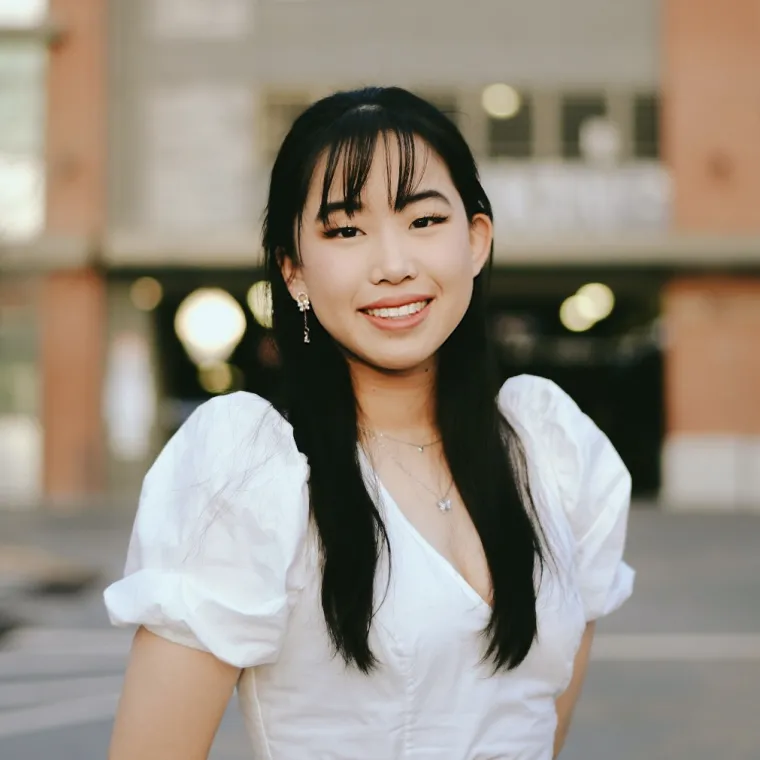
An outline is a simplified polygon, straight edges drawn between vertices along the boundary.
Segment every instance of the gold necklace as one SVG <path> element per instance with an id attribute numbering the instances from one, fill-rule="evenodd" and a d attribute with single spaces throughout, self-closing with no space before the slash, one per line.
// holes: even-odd
<path id="1" fill-rule="evenodd" d="M 442 496 L 438 492 L 433 490 L 429 486 L 408 470 L 404 464 L 383 444 L 381 439 L 378 444 L 388 453 L 390 458 L 402 472 L 431 494 L 434 497 L 436 506 L 440 512 L 446 514 L 452 511 L 452 501 L 450 494 L 454 484 L 454 479 L 452 478 L 447 489 Z M 387 436 L 386 436 L 390 440 L 395 440 Z M 403 441 L 398 441 L 401 443 L 407 443 Z"/>
<path id="2" fill-rule="evenodd" d="M 417 449 L 421 453 L 423 453 L 425 449 L 440 443 L 442 439 L 438 438 L 423 444 L 418 444 L 394 437 L 379 431 L 374 431 L 368 428 L 362 427 L 362 431 L 374 438 L 385 439 Z"/>

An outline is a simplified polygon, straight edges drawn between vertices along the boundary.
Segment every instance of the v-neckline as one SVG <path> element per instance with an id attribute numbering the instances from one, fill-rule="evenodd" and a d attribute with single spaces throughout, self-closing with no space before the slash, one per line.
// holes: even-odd
<path id="1" fill-rule="evenodd" d="M 490 614 L 492 610 L 491 606 L 475 589 L 465 578 L 462 574 L 449 560 L 428 541 L 404 513 L 393 496 L 385 486 L 369 460 L 365 452 L 360 448 L 360 455 L 367 470 L 376 484 L 379 494 L 383 501 L 394 513 L 407 531 L 427 554 L 431 555 L 443 568 L 469 597 L 479 606 Z"/>

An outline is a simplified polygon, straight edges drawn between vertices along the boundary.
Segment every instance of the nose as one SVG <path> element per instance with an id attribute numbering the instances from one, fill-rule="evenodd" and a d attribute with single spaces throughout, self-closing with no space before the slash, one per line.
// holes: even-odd
<path id="1" fill-rule="evenodd" d="M 399 234 L 394 229 L 386 229 L 377 238 L 373 263 L 372 280 L 374 284 L 386 283 L 395 284 L 401 283 L 406 279 L 415 279 L 418 273 L 417 267 L 412 251 Z"/>

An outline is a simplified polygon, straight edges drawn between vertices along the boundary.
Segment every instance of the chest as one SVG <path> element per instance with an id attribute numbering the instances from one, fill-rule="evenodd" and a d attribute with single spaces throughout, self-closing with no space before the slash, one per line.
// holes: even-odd
<path id="1" fill-rule="evenodd" d="M 427 702 L 437 695 L 450 699 L 465 681 L 476 683 L 495 700 L 526 683 L 549 699 L 564 690 L 571 676 L 573 662 L 585 624 L 580 598 L 572 578 L 549 568 L 537 580 L 538 636 L 526 660 L 516 670 L 494 676 L 482 660 L 485 649 L 484 631 L 490 618 L 490 609 L 476 588 L 389 500 L 388 492 L 380 492 L 381 508 L 391 547 L 391 557 L 382 556 L 376 578 L 376 612 L 370 634 L 370 646 L 382 665 L 369 681 L 382 692 L 399 690 L 426 694 Z M 333 656 L 321 608 L 321 575 L 315 547 L 306 586 L 293 613 L 278 670 L 287 669 L 296 681 L 308 673 L 350 690 L 356 675 Z"/>
<path id="2" fill-rule="evenodd" d="M 369 472 L 370 485 L 381 502 L 388 520 L 397 528 L 397 542 L 401 544 L 410 536 L 417 539 L 416 549 L 424 553 L 429 549 L 434 553 L 433 562 L 451 566 L 444 571 L 455 574 L 468 587 L 478 601 L 490 603 L 492 592 L 488 566 L 479 536 L 467 511 L 447 471 L 436 471 L 432 468 L 422 477 L 410 468 L 404 471 L 382 462 L 378 468 Z"/>

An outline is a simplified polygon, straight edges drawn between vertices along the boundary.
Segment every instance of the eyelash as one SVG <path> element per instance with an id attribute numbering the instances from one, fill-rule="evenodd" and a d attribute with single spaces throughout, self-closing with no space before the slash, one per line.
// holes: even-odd
<path id="1" fill-rule="evenodd" d="M 447 221 L 449 217 L 445 216 L 436 214 L 430 214 L 419 218 L 412 223 L 413 227 L 417 222 L 424 221 L 431 222 L 431 225 L 426 225 L 423 227 L 414 227 L 417 229 L 424 229 L 428 226 L 436 225 L 441 224 Z"/>
<path id="2" fill-rule="evenodd" d="M 425 229 L 432 226 L 445 223 L 450 217 L 436 214 L 428 214 L 413 221 L 412 226 L 416 229 Z M 332 239 L 338 238 L 347 231 L 358 231 L 358 227 L 348 226 L 338 227 L 326 229 L 323 234 L 325 238 Z M 429 222 L 426 225 L 417 227 L 418 222 Z M 342 238 L 343 239 L 353 239 L 355 235 Z"/>

